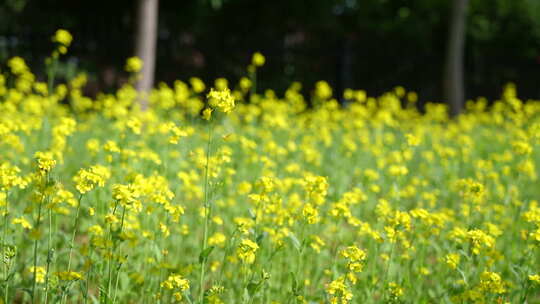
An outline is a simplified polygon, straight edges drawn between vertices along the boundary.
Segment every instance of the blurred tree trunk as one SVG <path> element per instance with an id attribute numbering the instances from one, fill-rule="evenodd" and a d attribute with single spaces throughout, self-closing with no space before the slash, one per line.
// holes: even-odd
<path id="1" fill-rule="evenodd" d="M 464 59 L 465 31 L 468 0 L 452 0 L 452 13 L 449 25 L 449 32 L 447 48 L 443 89 L 445 101 L 450 105 L 450 112 L 452 116 L 458 115 L 462 111 L 465 102 L 464 81 Z"/>
<path id="2" fill-rule="evenodd" d="M 345 100 L 343 96 L 343 92 L 347 89 L 353 88 L 352 78 L 353 72 L 352 73 L 353 61 L 353 50 L 351 38 L 347 35 L 340 40 L 339 50 L 339 54 L 337 68 L 338 72 L 336 90 L 339 95 L 339 100 L 344 104 Z"/>
<path id="3" fill-rule="evenodd" d="M 148 95 L 154 84 L 154 79 L 156 55 L 157 34 L 158 24 L 158 8 L 159 0 L 137 0 L 137 30 L 135 40 L 136 47 L 135 54 L 138 57 L 143 61 L 143 67 L 141 73 L 141 78 L 137 81 L 136 88 L 140 95 L 139 100 L 142 109 L 145 110 L 148 106 Z"/>

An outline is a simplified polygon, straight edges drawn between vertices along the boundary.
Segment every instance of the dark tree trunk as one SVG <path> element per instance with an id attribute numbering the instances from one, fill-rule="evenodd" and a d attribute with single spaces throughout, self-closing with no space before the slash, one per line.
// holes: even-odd
<path id="1" fill-rule="evenodd" d="M 458 115 L 464 107 L 465 98 L 464 79 L 464 59 L 465 31 L 468 0 L 452 0 L 452 13 L 449 25 L 449 32 L 444 77 L 444 95 L 445 101 L 450 105 L 450 112 L 452 116 Z"/>
<path id="2" fill-rule="evenodd" d="M 346 35 L 340 42 L 338 53 L 337 73 L 337 77 L 336 90 L 339 95 L 337 96 L 342 103 L 344 103 L 343 93 L 345 89 L 349 89 L 353 88 L 353 79 L 352 75 L 353 59 L 353 50 L 351 38 Z"/>
<path id="3" fill-rule="evenodd" d="M 158 25 L 158 10 L 159 0 L 138 0 L 137 7 L 137 22 L 136 43 L 135 55 L 143 61 L 143 67 L 141 73 L 141 78 L 137 81 L 136 88 L 140 95 L 139 100 L 142 109 L 145 110 L 148 106 L 148 95 L 154 84 L 154 79 L 156 56 L 157 33 Z"/>

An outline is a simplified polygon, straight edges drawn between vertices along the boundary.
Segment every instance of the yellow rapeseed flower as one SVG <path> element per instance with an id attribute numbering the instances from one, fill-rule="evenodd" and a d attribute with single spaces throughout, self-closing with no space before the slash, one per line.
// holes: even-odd
<path id="1" fill-rule="evenodd" d="M 265 63 L 265 57 L 259 52 L 257 52 L 253 54 L 252 59 L 252 64 L 257 67 L 263 66 Z"/>
<path id="2" fill-rule="evenodd" d="M 12 224 L 18 225 L 17 224 L 21 225 L 24 229 L 32 229 L 32 226 L 29 221 L 25 218 L 21 216 L 22 217 L 14 218 L 12 220 Z"/>
<path id="3" fill-rule="evenodd" d="M 342 276 L 331 282 L 326 286 L 326 291 L 329 296 L 330 304 L 345 304 L 352 300 L 353 296 L 352 292 L 351 292 L 346 284 L 346 280 L 344 276 Z"/>
<path id="4" fill-rule="evenodd" d="M 258 244 L 248 239 L 243 239 L 239 245 L 237 250 L 237 254 L 240 259 L 244 262 L 248 264 L 252 264 L 255 260 L 255 254 L 256 252 L 259 248 Z"/>
<path id="5" fill-rule="evenodd" d="M 45 281 L 45 277 L 47 273 L 45 267 L 41 266 L 33 267 L 35 266 L 30 266 L 29 268 L 28 266 L 28 271 L 34 276 L 35 274 L 35 279 L 37 283 L 44 283 Z"/>
<path id="6" fill-rule="evenodd" d="M 83 279 L 83 275 L 81 273 L 73 271 L 62 271 L 60 272 L 56 272 L 55 274 L 60 280 L 67 281 L 74 281 L 81 280 Z"/>
<path id="7" fill-rule="evenodd" d="M 35 152 L 34 156 L 36 160 L 38 168 L 38 171 L 40 175 L 45 175 L 45 174 L 50 172 L 56 165 L 56 161 L 53 157 L 53 154 L 50 152 Z"/>
<path id="8" fill-rule="evenodd" d="M 126 62 L 125 69 L 128 72 L 132 73 L 136 73 L 142 70 L 143 65 L 143 61 L 138 57 L 134 56 L 129 58 L 128 58 Z"/>
<path id="9" fill-rule="evenodd" d="M 114 199 L 119 201 L 121 205 L 131 205 L 138 201 L 139 195 L 140 197 L 140 192 L 138 191 L 134 185 L 130 184 L 126 185 L 116 184 L 114 185 L 113 186 L 113 197 Z"/>
<path id="10" fill-rule="evenodd" d="M 211 108 L 207 108 L 203 110 L 202 117 L 203 119 L 208 121 L 209 120 L 211 119 L 211 115 L 213 110 Z"/>
<path id="11" fill-rule="evenodd" d="M 61 44 L 66 47 L 69 47 L 71 43 L 73 38 L 69 31 L 68 31 L 64 29 L 58 29 L 52 39 L 53 41 Z"/>
<path id="12" fill-rule="evenodd" d="M 10 69 L 13 74 L 18 75 L 25 73 L 29 70 L 23 58 L 16 56 L 15 56 L 8 61 L 8 65 Z"/>
<path id="13" fill-rule="evenodd" d="M 178 288 L 182 291 L 189 289 L 189 281 L 181 276 L 182 275 L 174 274 L 170 274 L 167 279 L 161 283 L 161 287 L 168 289 L 174 289 Z"/>
<path id="14" fill-rule="evenodd" d="M 235 103 L 234 98 L 231 94 L 230 90 L 226 88 L 222 90 L 215 90 L 212 88 L 206 97 L 209 99 L 209 104 L 213 107 L 224 113 L 230 113 L 233 109 L 235 107 Z"/>
<path id="15" fill-rule="evenodd" d="M 445 260 L 446 264 L 452 269 L 456 269 L 460 261 L 460 255 L 457 253 L 451 253 L 447 255 L 446 254 Z"/>
<path id="16" fill-rule="evenodd" d="M 531 281 L 535 283 L 540 285 L 540 275 L 536 274 L 534 275 L 530 275 L 529 274 L 528 279 Z"/>
<path id="17" fill-rule="evenodd" d="M 199 78 L 195 77 L 191 77 L 190 80 L 189 80 L 194 92 L 196 93 L 200 93 L 204 91 L 206 88 L 206 87 L 203 81 Z"/>
<path id="18" fill-rule="evenodd" d="M 80 169 L 73 179 L 76 184 L 76 189 L 82 194 L 91 191 L 95 186 L 104 187 L 106 180 L 110 177 L 111 173 L 110 170 L 106 167 L 99 165 L 90 167 L 89 169 Z"/>

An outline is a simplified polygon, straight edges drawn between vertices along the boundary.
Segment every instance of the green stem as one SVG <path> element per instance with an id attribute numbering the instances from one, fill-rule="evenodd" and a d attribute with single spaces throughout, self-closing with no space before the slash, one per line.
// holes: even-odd
<path id="1" fill-rule="evenodd" d="M 257 76 L 256 69 L 254 72 L 250 73 L 251 78 L 252 82 L 252 87 L 251 85 L 250 91 L 251 95 L 255 95 L 256 94 L 257 86 Z"/>
<path id="2" fill-rule="evenodd" d="M 88 299 L 89 287 L 90 278 L 93 267 L 92 258 L 93 250 L 93 246 L 90 240 L 89 257 L 89 269 L 86 274 L 84 300 L 84 304 L 88 303 Z"/>
<path id="3" fill-rule="evenodd" d="M 115 284 L 115 290 L 114 292 L 113 303 L 116 303 L 117 292 L 118 288 L 120 272 L 120 269 L 122 265 L 120 262 L 117 268 L 117 274 Z"/>
<path id="4" fill-rule="evenodd" d="M 36 295 L 35 292 L 37 281 L 37 275 L 38 253 L 39 235 L 38 237 L 41 220 L 41 215 L 43 202 L 45 198 L 45 194 L 43 194 L 43 196 L 39 203 L 38 209 L 38 213 L 36 223 L 35 231 L 36 233 L 34 242 L 33 257 L 33 278 L 32 289 L 31 293 L 32 303 L 36 303 L 35 302 Z"/>
<path id="5" fill-rule="evenodd" d="M 143 256 L 143 261 L 147 261 L 148 254 L 150 251 L 149 243 L 148 240 L 145 244 Z M 146 273 L 147 269 L 147 264 L 149 263 L 141 263 L 141 265 L 139 273 Z M 148 293 L 144 293 L 144 294 L 142 297 L 142 301 L 143 303 L 147 303 L 148 302 L 146 296 L 147 298 Z M 153 275 L 148 286 L 150 286 L 152 287 L 154 283 L 154 279 Z M 158 304 L 160 301 L 158 297 L 158 299 Z M 160 273 L 160 278 L 158 279 L 161 279 L 161 275 Z M 160 282 L 158 282 L 158 285 L 160 285 Z M 161 292 L 161 290 L 158 291 Z M 160 286 L 159 289 L 161 288 Z"/>
<path id="6" fill-rule="evenodd" d="M 73 230 L 70 242 L 68 259 L 68 263 L 67 272 L 69 273 L 71 270 L 72 255 L 73 251 L 74 243 L 76 236 L 78 228 L 78 225 L 80 210 L 83 195 L 82 192 L 79 196 L 78 201 L 75 220 L 73 226 Z M 66 301 L 67 301 L 67 292 L 63 290 L 62 295 L 62 303 Z"/>
<path id="7" fill-rule="evenodd" d="M 242 291 L 243 291 L 247 288 L 248 284 L 248 269 L 245 263 L 246 262 L 242 262 L 242 267 L 241 265 L 242 273 L 242 287 L 243 287 Z M 250 302 L 249 301 L 251 297 L 251 296 L 248 292 L 248 296 L 247 300 L 244 296 L 242 296 L 243 300 L 242 303 Z"/>
<path id="8" fill-rule="evenodd" d="M 237 230 L 235 229 L 232 234 L 231 239 L 230 237 L 230 242 L 228 243 L 224 253 L 221 265 L 220 274 L 219 272 L 218 282 L 222 283 L 221 282 L 223 275 L 224 272 L 226 259 L 229 254 L 234 246 L 236 235 Z"/>
<path id="9" fill-rule="evenodd" d="M 118 288 L 118 283 L 120 272 L 120 268 L 122 264 L 123 263 L 119 263 L 117 270 L 115 286 L 113 301 L 113 304 L 116 303 L 117 292 Z M 124 223 L 126 210 L 125 205 L 123 208 L 121 220 L 120 230 L 119 235 L 121 235 L 123 230 Z M 114 250 L 116 253 L 116 244 Z"/>
<path id="10" fill-rule="evenodd" d="M 301 243 L 297 261 L 297 267 L 295 275 L 297 279 L 299 277 L 300 271 L 302 268 L 302 263 L 306 240 L 305 242 L 305 230 L 306 222 L 304 221 L 302 221 L 300 235 Z"/>
<path id="11" fill-rule="evenodd" d="M 207 247 L 208 229 L 211 209 L 208 197 L 209 179 L 209 165 L 210 153 L 212 137 L 212 125 L 211 120 L 208 124 L 208 138 L 206 156 L 205 174 L 204 195 L 204 203 L 205 213 L 203 233 L 202 248 L 201 253 L 205 251 Z M 204 298 L 204 284 L 206 261 L 205 257 L 201 262 L 200 278 L 199 287 L 200 287 L 199 294 L 199 303 L 203 304 Z"/>
<path id="12" fill-rule="evenodd" d="M 4 298 L 5 302 L 3 303 L 10 303 L 8 302 L 7 302 L 9 298 L 8 295 L 9 295 L 8 290 L 9 292 L 9 285 L 7 280 L 6 279 L 5 288 Z M 7 272 L 6 272 L 9 276 L 9 272 L 11 271 L 11 261 L 10 261 L 6 263 Z"/>
<path id="13" fill-rule="evenodd" d="M 395 245 L 397 241 L 397 238 L 392 244 L 389 257 L 384 274 L 382 282 L 383 283 L 382 285 L 383 291 L 385 287 L 386 289 L 386 284 L 388 277 L 392 259 L 393 254 Z M 385 294 L 384 291 L 383 293 Z"/>
<path id="14" fill-rule="evenodd" d="M 7 230 L 9 218 L 9 202 L 8 197 L 9 193 L 7 189 L 5 192 L 6 196 L 5 206 L 4 223 L 2 239 L 2 246 L 3 250 L 2 252 L 3 254 L 2 258 L 6 260 L 7 240 L 6 242 L 7 236 Z M 9 292 L 8 294 L 9 288 L 9 283 L 8 279 L 9 275 L 9 264 L 8 266 L 9 261 L 5 261 L 4 268 L 4 278 L 5 282 L 4 293 L 4 303 L 9 303 L 8 298 L 9 300 Z"/>
<path id="15" fill-rule="evenodd" d="M 165 241 L 165 237 L 164 237 L 159 239 L 159 240 L 161 244 L 157 244 L 158 248 L 161 248 L 160 263 L 160 265 L 164 265 L 167 255 L 163 255 L 163 250 L 166 246 Z M 161 281 L 162 283 L 163 281 L 163 267 L 160 266 L 160 270 L 158 279 L 158 293 L 160 296 L 158 299 L 158 304 L 160 304 L 162 296 L 161 297 L 162 291 Z M 166 225 L 169 226 L 169 222 L 170 218 L 168 216 L 167 218 Z"/>
<path id="16" fill-rule="evenodd" d="M 109 248 L 108 262 L 108 266 L 107 264 L 108 270 L 107 288 L 106 299 L 106 303 L 110 302 L 109 301 L 110 293 L 111 284 L 110 286 L 112 275 L 112 263 L 114 248 L 113 236 L 112 233 L 113 233 L 112 228 L 112 223 L 110 223 L 109 226 L 109 238 L 112 244 L 110 250 Z M 112 215 L 115 215 L 115 213 L 117 209 L 119 201 L 117 200 L 116 199 L 115 205 L 113 209 Z"/>
<path id="17" fill-rule="evenodd" d="M 163 276 L 163 267 L 160 267 L 158 286 L 158 293 L 159 297 L 158 300 L 158 304 L 161 304 L 162 292 L 162 288 L 161 283 Z"/>
<path id="18" fill-rule="evenodd" d="M 49 281 L 50 266 L 52 261 L 53 256 L 52 243 L 52 212 L 51 208 L 48 208 L 49 229 L 48 234 L 48 248 L 46 271 L 46 279 L 45 286 L 46 284 L 45 293 L 45 303 L 48 303 Z"/>
<path id="19" fill-rule="evenodd" d="M 528 293 L 530 287 L 530 283 L 527 283 L 527 288 L 526 286 L 525 291 L 522 297 L 521 298 L 520 303 L 527 303 L 527 299 Z"/>
<path id="20" fill-rule="evenodd" d="M 68 262 L 68 266 L 67 271 L 69 272 L 71 269 L 72 253 L 74 245 L 74 241 L 77 233 L 78 227 L 79 216 L 81 203 L 83 194 L 80 194 L 79 196 L 75 220 L 73 227 L 73 231 L 70 243 L 69 255 Z"/>

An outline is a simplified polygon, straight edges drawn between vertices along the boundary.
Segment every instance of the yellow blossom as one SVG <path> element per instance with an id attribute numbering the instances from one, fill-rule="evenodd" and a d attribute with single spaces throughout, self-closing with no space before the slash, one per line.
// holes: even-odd
<path id="1" fill-rule="evenodd" d="M 27 221 L 24 217 L 21 217 L 17 218 L 13 218 L 12 220 L 12 224 L 17 224 L 21 225 L 24 229 L 32 229 L 32 226 L 28 220 Z"/>
<path id="2" fill-rule="evenodd" d="M 248 239 L 243 239 L 240 243 L 237 250 L 237 254 L 240 259 L 244 262 L 248 264 L 252 264 L 255 260 L 255 254 L 259 247 L 256 243 Z"/>
<path id="3" fill-rule="evenodd" d="M 45 277 L 47 273 L 46 270 L 46 268 L 41 266 L 37 266 L 37 267 L 32 266 L 28 268 L 28 270 L 35 278 L 36 283 L 44 283 L 45 281 Z"/>
<path id="4" fill-rule="evenodd" d="M 253 54 L 252 59 L 252 64 L 255 66 L 259 67 L 264 65 L 265 63 L 265 57 L 259 52 L 257 52 Z"/>
<path id="5" fill-rule="evenodd" d="M 140 72 L 143 66 L 143 61 L 138 57 L 134 56 L 129 58 L 128 58 L 126 62 L 125 69 L 127 72 L 134 73 Z"/>
<path id="6" fill-rule="evenodd" d="M 210 120 L 211 116 L 213 110 L 211 108 L 207 108 L 203 110 L 202 117 L 205 120 Z"/>
<path id="7" fill-rule="evenodd" d="M 230 113 L 233 109 L 235 107 L 235 103 L 234 98 L 231 94 L 230 90 L 226 88 L 222 90 L 215 90 L 212 88 L 207 96 L 210 105 L 215 108 L 224 113 Z"/>
<path id="8" fill-rule="evenodd" d="M 67 281 L 71 281 L 82 280 L 83 278 L 82 274 L 72 271 L 64 271 L 60 272 L 56 272 L 55 275 L 61 280 Z"/>
<path id="9" fill-rule="evenodd" d="M 71 43 L 73 38 L 69 31 L 68 31 L 64 29 L 58 29 L 52 39 L 53 41 L 61 44 L 66 47 L 70 46 Z"/>

